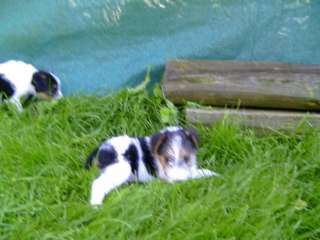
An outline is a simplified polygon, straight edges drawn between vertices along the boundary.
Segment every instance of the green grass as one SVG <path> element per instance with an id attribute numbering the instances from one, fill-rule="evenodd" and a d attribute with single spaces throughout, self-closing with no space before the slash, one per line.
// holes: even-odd
<path id="1" fill-rule="evenodd" d="M 92 209 L 88 203 L 91 182 L 98 174 L 97 168 L 87 173 L 83 167 L 86 156 L 103 138 L 120 134 L 141 135 L 148 135 L 171 123 L 176 123 L 178 116 L 183 123 L 183 118 L 175 113 L 172 106 L 159 97 L 150 97 L 145 94 L 123 92 L 109 97 L 74 97 L 66 98 L 54 105 L 43 103 L 30 107 L 20 115 L 4 109 L 0 110 L 0 239 L 7 239 L 231 239 L 320 239 L 320 130 L 307 130 L 300 135 L 293 134 L 258 137 L 248 130 L 241 130 L 236 126 L 224 122 L 211 128 L 199 127 L 201 142 L 199 153 L 199 165 L 219 172 L 222 177 L 192 181 L 176 184 L 168 184 L 157 180 L 147 184 L 133 184 L 122 187 L 108 195 L 101 209 Z"/>

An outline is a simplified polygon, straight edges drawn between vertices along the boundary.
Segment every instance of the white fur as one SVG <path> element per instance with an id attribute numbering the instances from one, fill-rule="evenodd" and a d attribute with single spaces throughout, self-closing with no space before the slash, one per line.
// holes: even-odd
<path id="1" fill-rule="evenodd" d="M 172 167 L 167 170 L 167 181 L 171 182 L 178 181 L 183 181 L 192 178 L 191 172 L 190 170 L 186 168 L 176 167 Z"/>
<path id="2" fill-rule="evenodd" d="M 152 181 L 155 178 L 148 172 L 143 160 L 143 153 L 139 142 L 137 138 L 132 138 L 126 135 L 124 136 L 114 137 L 106 141 L 101 145 L 100 149 L 107 148 L 111 145 L 117 153 L 117 161 L 103 169 L 99 177 L 95 179 L 92 185 L 91 192 L 90 204 L 94 206 L 101 205 L 105 196 L 111 191 L 125 183 L 136 180 L 142 182 Z M 206 177 L 217 176 L 216 173 L 206 169 L 198 169 L 196 165 L 196 159 L 191 159 L 192 163 L 191 167 L 184 163 L 179 158 L 179 153 L 182 143 L 182 139 L 176 136 L 171 142 L 170 154 L 174 156 L 174 163 L 170 166 L 168 168 L 166 172 L 162 171 L 157 161 L 154 163 L 158 165 L 158 169 L 157 173 L 160 178 L 169 182 L 182 181 L 190 179 L 196 179 Z M 136 146 L 138 153 L 138 170 L 136 174 L 133 175 L 129 161 L 124 156 L 124 154 L 128 149 L 131 143 Z M 170 131 L 177 131 L 182 128 L 176 127 L 172 127 L 165 130 Z M 145 138 L 149 147 L 150 149 L 150 138 Z"/>
<path id="3" fill-rule="evenodd" d="M 17 96 L 21 96 L 29 92 L 34 93 L 35 91 L 31 84 L 32 77 L 35 72 L 37 72 L 36 68 L 30 64 L 25 63 L 21 61 L 17 61 L 11 60 L 0 64 L 0 73 L 4 75 L 7 79 L 10 79 L 10 82 L 15 86 L 20 86 L 16 90 L 15 94 L 17 94 Z"/>
<path id="4" fill-rule="evenodd" d="M 133 143 L 133 139 L 130 137 L 126 135 L 122 136 L 114 137 L 104 142 L 110 144 L 115 148 L 115 149 L 119 156 L 123 155 L 126 151 L 127 150 L 129 145 Z M 120 159 L 118 160 L 122 160 L 124 159 Z M 102 146 L 103 148 L 103 145 Z"/>
<path id="5" fill-rule="evenodd" d="M 91 194 L 90 204 L 93 205 L 98 205 L 102 204 L 102 202 L 105 196 L 106 195 L 112 190 L 126 182 L 129 181 L 131 174 L 131 168 L 129 163 L 125 161 L 121 161 L 119 162 L 111 165 L 106 168 L 100 176 L 96 179 L 94 181 L 92 185 Z"/>
<path id="6" fill-rule="evenodd" d="M 22 106 L 20 102 L 20 98 L 28 94 L 35 95 L 35 90 L 33 86 L 31 84 L 33 74 L 38 70 L 33 66 L 29 64 L 27 64 L 21 61 L 17 61 L 11 60 L 0 64 L 0 73 L 3 74 L 6 79 L 9 79 L 11 84 L 15 87 L 15 91 L 14 94 L 8 101 L 16 105 L 18 109 L 18 110 L 22 111 Z"/>
<path id="7" fill-rule="evenodd" d="M 181 127 L 177 126 L 170 126 L 168 127 L 167 127 L 161 130 L 160 132 L 162 133 L 168 131 L 169 132 L 173 132 L 183 129 Z"/>
<path id="8" fill-rule="evenodd" d="M 58 83 L 59 89 L 57 95 L 53 98 L 56 100 L 57 100 L 63 97 L 63 95 L 60 88 L 61 84 L 61 82 L 60 78 L 59 78 L 54 74 L 51 72 L 50 73 L 53 77 L 54 75 L 54 77 Z"/>
<path id="9" fill-rule="evenodd" d="M 90 203 L 92 205 L 98 205 L 102 204 L 104 198 L 110 191 L 119 186 L 127 182 L 136 180 L 143 182 L 149 181 L 154 178 L 148 173 L 146 168 L 143 163 L 142 156 L 143 158 L 142 150 L 138 141 L 136 138 L 131 138 L 126 135 L 120 136 L 109 139 L 102 144 L 101 149 L 110 147 L 111 144 L 117 153 L 117 163 L 112 164 L 103 169 L 99 177 L 92 183 Z M 124 154 L 130 145 L 133 144 L 137 147 L 139 159 L 139 166 L 137 176 L 134 176 L 131 171 L 131 167 L 129 162 L 125 159 Z"/>
<path id="10" fill-rule="evenodd" d="M 13 85 L 14 89 L 14 95 L 5 101 L 13 103 L 19 111 L 22 111 L 23 109 L 20 99 L 25 96 L 29 95 L 36 96 L 36 91 L 33 85 L 31 84 L 33 75 L 35 73 L 38 71 L 33 65 L 26 63 L 22 61 L 10 60 L 0 64 L 0 73 Z M 53 74 L 49 73 L 55 77 L 58 83 L 59 88 L 58 93 L 53 99 L 58 99 L 63 96 L 60 87 L 61 83 L 59 78 Z"/>
<path id="11" fill-rule="evenodd" d="M 118 157 L 117 161 L 120 162 L 129 162 L 124 158 L 123 154 L 127 151 L 128 147 L 130 144 L 134 144 L 136 147 L 138 151 L 138 157 L 139 155 L 138 164 L 138 171 L 137 176 L 133 176 L 129 179 L 132 180 L 134 179 L 143 182 L 145 182 L 153 179 L 153 176 L 150 175 L 147 170 L 144 164 L 142 159 L 143 155 L 141 147 L 138 140 L 136 138 L 132 138 L 126 135 L 122 136 L 114 137 L 106 141 L 105 143 L 110 144 L 111 144 L 117 153 Z M 102 144 L 102 149 L 104 146 L 104 144 L 103 146 Z"/>

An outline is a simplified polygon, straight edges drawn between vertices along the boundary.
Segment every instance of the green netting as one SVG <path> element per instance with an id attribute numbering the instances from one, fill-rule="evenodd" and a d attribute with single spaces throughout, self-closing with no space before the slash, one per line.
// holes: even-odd
<path id="1" fill-rule="evenodd" d="M 39 67 L 52 70 L 62 79 L 64 92 L 68 94 L 79 92 L 96 92 L 103 88 L 111 90 L 133 85 L 142 80 L 148 64 L 153 65 L 152 78 L 159 80 L 164 64 L 167 60 L 177 58 L 210 59 L 260 60 L 312 64 L 320 64 L 320 0 L 314 0 L 212 0 L 95 0 L 30 0 L 26 1 L 16 0 L 0 0 L 0 24 L 1 28 L 0 47 L 0 60 L 21 59 L 32 63 Z"/>

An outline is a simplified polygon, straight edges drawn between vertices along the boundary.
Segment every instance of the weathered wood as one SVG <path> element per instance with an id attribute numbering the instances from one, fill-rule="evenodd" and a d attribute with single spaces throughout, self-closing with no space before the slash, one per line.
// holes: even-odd
<path id="1" fill-rule="evenodd" d="M 287 111 L 265 110 L 261 110 L 227 109 L 219 108 L 209 109 L 205 109 L 187 108 L 186 111 L 186 119 L 192 123 L 202 123 L 206 125 L 211 125 L 218 122 L 222 120 L 227 116 L 230 120 L 238 123 L 242 126 L 257 129 L 268 129 L 283 130 L 288 131 L 296 129 L 300 123 L 304 122 L 307 126 L 314 127 L 320 127 L 320 114 L 316 113 L 308 113 Z"/>
<path id="2" fill-rule="evenodd" d="M 163 90 L 167 98 L 177 104 L 180 104 L 187 100 L 217 106 L 233 106 L 263 108 L 286 109 L 315 110 L 314 111 L 320 110 L 320 65 L 305 65 L 274 63 L 252 62 L 209 61 L 178 61 L 172 61 L 167 63 L 163 83 Z"/>

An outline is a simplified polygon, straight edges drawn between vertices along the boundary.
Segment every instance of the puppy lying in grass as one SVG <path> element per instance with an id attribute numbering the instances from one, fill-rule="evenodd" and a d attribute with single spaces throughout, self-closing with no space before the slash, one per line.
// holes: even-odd
<path id="1" fill-rule="evenodd" d="M 97 155 L 97 164 L 101 171 L 100 176 L 93 181 L 91 192 L 90 204 L 95 206 L 102 204 L 104 198 L 109 192 L 125 183 L 136 180 L 142 182 L 146 182 L 152 180 L 157 177 L 166 181 L 171 182 L 213 176 L 218 176 L 215 172 L 205 169 L 198 169 L 196 155 L 199 142 L 197 132 L 193 129 L 184 129 L 180 127 L 168 127 L 149 137 L 136 138 L 125 135 L 111 138 L 103 142 L 98 148 L 94 149 L 88 158 L 85 165 L 86 169 L 90 168 Z"/>
<path id="2" fill-rule="evenodd" d="M 33 65 L 20 61 L 11 60 L 0 64 L 0 101 L 9 102 L 14 103 L 20 112 L 23 108 L 21 102 L 21 98 L 26 98 L 26 101 L 30 101 L 34 97 L 41 99 L 47 100 L 52 99 L 58 99 L 62 97 L 60 82 L 59 78 L 52 73 L 41 70 L 36 69 Z"/>

